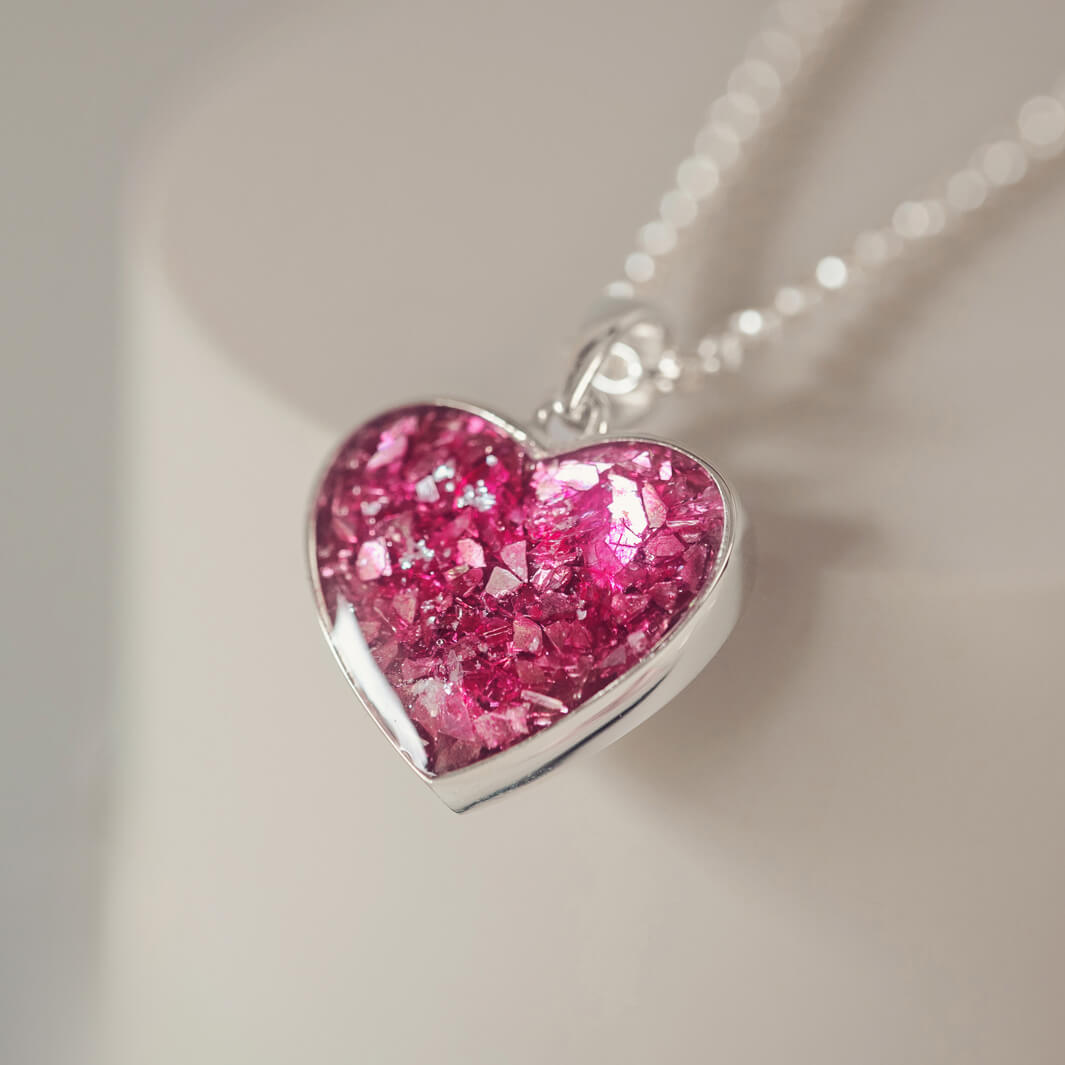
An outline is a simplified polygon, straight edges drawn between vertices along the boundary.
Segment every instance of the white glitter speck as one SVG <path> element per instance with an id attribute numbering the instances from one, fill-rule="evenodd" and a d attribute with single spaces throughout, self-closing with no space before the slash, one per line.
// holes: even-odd
<path id="1" fill-rule="evenodd" d="M 416 483 L 415 490 L 415 494 L 418 500 L 429 503 L 436 502 L 439 498 L 439 492 L 433 478 L 428 475 Z"/>

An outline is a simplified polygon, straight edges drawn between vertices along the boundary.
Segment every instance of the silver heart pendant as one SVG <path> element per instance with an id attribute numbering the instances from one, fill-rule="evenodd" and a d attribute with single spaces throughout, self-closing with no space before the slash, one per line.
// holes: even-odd
<path id="1" fill-rule="evenodd" d="M 463 811 L 547 773 L 577 751 L 603 747 L 660 709 L 694 678 L 725 641 L 740 615 L 745 584 L 746 519 L 735 495 L 715 469 L 688 451 L 655 439 L 600 437 L 563 452 L 552 452 L 532 433 L 483 408 L 453 401 L 431 401 L 388 411 L 354 431 L 331 458 L 315 493 L 309 525 L 310 570 L 321 626 L 338 663 L 365 707 L 410 766 L 453 810 Z"/>

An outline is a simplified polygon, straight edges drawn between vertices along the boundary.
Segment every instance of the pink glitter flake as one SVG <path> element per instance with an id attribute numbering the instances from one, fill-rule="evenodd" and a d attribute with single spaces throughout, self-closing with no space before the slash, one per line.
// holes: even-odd
<path id="1" fill-rule="evenodd" d="M 316 506 L 316 545 L 320 583 L 332 628 L 339 612 L 352 610 L 367 646 L 419 735 L 431 773 L 446 773 L 487 757 L 554 723 L 630 669 L 678 622 L 712 573 L 723 535 L 724 505 L 719 488 L 701 465 L 663 444 L 600 441 L 560 457 L 537 460 L 505 432 L 478 416 L 447 406 L 422 406 L 390 412 L 353 433 L 324 478 Z"/>
<path id="2" fill-rule="evenodd" d="M 527 652 L 534 655 L 540 651 L 542 644 L 541 630 L 537 623 L 526 618 L 516 617 L 513 623 L 513 651 L 518 652 Z"/>
<path id="3" fill-rule="evenodd" d="M 391 568 L 388 556 L 388 550 L 384 542 L 380 540 L 366 540 L 360 545 L 356 558 L 356 576 L 363 581 L 369 581 L 391 574 Z"/>

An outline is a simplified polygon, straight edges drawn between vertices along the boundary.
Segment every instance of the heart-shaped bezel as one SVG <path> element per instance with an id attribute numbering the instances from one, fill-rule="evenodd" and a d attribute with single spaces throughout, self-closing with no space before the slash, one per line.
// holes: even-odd
<path id="1" fill-rule="evenodd" d="M 317 508 L 322 484 L 357 428 L 333 451 L 316 482 L 311 503 L 307 539 L 310 576 L 321 628 L 335 659 L 365 708 L 410 767 L 453 810 L 460 813 L 543 775 L 579 751 L 599 750 L 647 719 L 687 686 L 721 647 L 739 618 L 750 574 L 748 526 L 740 502 L 724 478 L 704 460 L 676 444 L 653 437 L 624 435 L 595 437 L 595 443 L 647 444 L 667 447 L 698 464 L 718 486 L 723 503 L 724 525 L 720 544 L 711 571 L 689 605 L 672 626 L 634 665 L 557 721 L 509 747 L 460 768 L 434 774 L 416 763 L 402 738 L 404 720 L 413 731 L 395 691 L 372 656 L 353 617 L 346 618 L 344 631 L 331 621 L 318 569 Z M 483 407 L 449 399 L 432 399 L 402 406 L 446 407 L 480 417 L 513 439 L 537 462 L 562 456 L 589 443 L 580 439 L 563 447 L 549 448 L 536 434 Z"/>

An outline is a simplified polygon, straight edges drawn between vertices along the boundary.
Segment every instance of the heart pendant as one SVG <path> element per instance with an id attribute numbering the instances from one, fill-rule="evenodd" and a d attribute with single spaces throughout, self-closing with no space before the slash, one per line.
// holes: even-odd
<path id="1" fill-rule="evenodd" d="M 334 655 L 358 696 L 404 758 L 453 810 L 462 811 L 543 774 L 575 751 L 608 743 L 659 709 L 689 682 L 721 646 L 739 616 L 743 590 L 744 518 L 736 497 L 712 467 L 683 449 L 653 439 L 601 437 L 563 453 L 552 453 L 530 433 L 479 407 L 442 400 L 385 412 L 349 435 L 331 460 L 314 495 L 309 532 L 310 567 L 320 620 Z"/>

